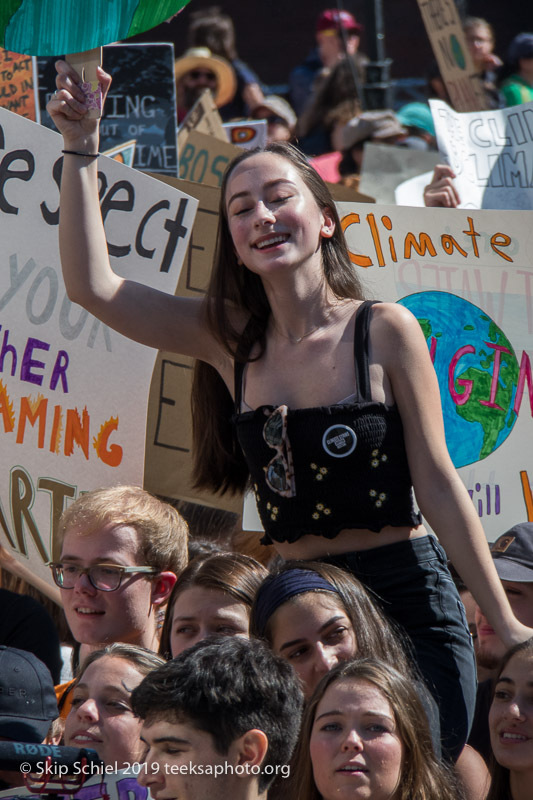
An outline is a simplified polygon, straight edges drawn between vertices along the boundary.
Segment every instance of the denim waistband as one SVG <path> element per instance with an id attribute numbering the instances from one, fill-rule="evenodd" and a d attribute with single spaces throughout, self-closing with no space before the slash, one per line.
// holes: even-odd
<path id="1" fill-rule="evenodd" d="M 400 569 L 419 564 L 425 561 L 432 561 L 436 558 L 445 565 L 447 560 L 445 552 L 434 535 L 427 535 L 366 550 L 336 554 L 319 558 L 315 560 L 346 568 L 354 572 L 371 572 L 382 570 L 386 565 L 396 569 Z"/>

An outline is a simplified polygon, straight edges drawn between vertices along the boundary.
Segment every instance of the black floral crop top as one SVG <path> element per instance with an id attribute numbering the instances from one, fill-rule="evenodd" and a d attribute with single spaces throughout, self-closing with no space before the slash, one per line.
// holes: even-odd
<path id="1" fill-rule="evenodd" d="M 294 542 L 308 533 L 333 539 L 342 529 L 359 528 L 379 532 L 385 526 L 417 526 L 422 518 L 415 508 L 411 481 L 405 448 L 402 423 L 397 406 L 372 401 L 370 391 L 368 340 L 372 302 L 366 301 L 357 311 L 354 346 L 356 389 L 354 401 L 331 406 L 290 410 L 287 406 L 264 406 L 241 414 L 243 362 L 235 362 L 235 413 L 233 419 L 239 441 L 249 468 L 258 509 L 265 533 L 261 543 Z"/>

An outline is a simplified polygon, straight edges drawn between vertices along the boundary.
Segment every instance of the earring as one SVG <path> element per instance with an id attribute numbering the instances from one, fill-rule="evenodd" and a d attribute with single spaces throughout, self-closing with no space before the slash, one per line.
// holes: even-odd
<path id="1" fill-rule="evenodd" d="M 240 257 L 238 255 L 237 257 L 237 262 L 238 266 L 243 266 L 243 262 L 244 263 Z"/>

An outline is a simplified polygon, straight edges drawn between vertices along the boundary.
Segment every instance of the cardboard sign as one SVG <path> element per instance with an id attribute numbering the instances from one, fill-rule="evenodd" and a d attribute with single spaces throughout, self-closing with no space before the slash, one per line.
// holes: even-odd
<path id="1" fill-rule="evenodd" d="M 2 464 L 0 475 L 0 543 L 44 578 L 50 580 L 49 571 L 43 565 L 52 555 L 54 533 L 60 513 L 81 491 L 119 483 L 142 484 L 148 393 L 156 352 L 115 333 L 67 298 L 61 275 L 57 231 L 62 139 L 59 135 L 0 108 L 0 233 L 4 263 L 0 275 L 0 428 Z M 112 265 L 120 275 L 174 293 L 191 231 L 198 201 L 162 183 L 103 156 L 98 160 L 102 212 Z"/>
<path id="2" fill-rule="evenodd" d="M 0 107 L 5 108 L 31 120 L 39 122 L 40 120 L 37 96 L 36 59 L 31 56 L 18 54 L 0 48 Z"/>
<path id="3" fill-rule="evenodd" d="M 473 111 L 487 108 L 484 90 L 481 82 L 475 71 L 474 63 L 468 49 L 461 22 L 454 0 L 417 0 L 439 69 L 454 108 L 458 111 Z"/>
<path id="4" fill-rule="evenodd" d="M 149 399 L 145 465 L 145 488 L 149 491 L 168 497 L 185 500 L 240 513 L 241 500 L 239 496 L 218 496 L 193 489 L 191 476 L 192 468 L 191 452 L 192 442 L 192 428 L 190 404 L 190 395 L 194 363 L 193 359 L 166 352 L 159 352 L 154 370 Z M 167 178 L 165 182 L 197 198 L 199 203 L 196 218 L 176 293 L 181 296 L 200 297 L 204 294 L 211 273 L 219 221 L 218 211 L 220 191 L 214 187 Z"/>
<path id="5" fill-rule="evenodd" d="M 443 101 L 431 100 L 430 104 L 434 118 L 439 149 L 457 176 L 455 181 L 461 200 L 461 206 L 466 208 L 507 209 L 533 209 L 533 102 L 498 110 L 457 114 Z"/>
<path id="6" fill-rule="evenodd" d="M 233 145 L 219 141 L 211 136 L 206 135 L 193 130 L 189 135 L 183 148 L 180 152 L 179 167 L 179 177 L 184 180 L 220 187 L 226 166 L 242 151 Z"/>
<path id="7" fill-rule="evenodd" d="M 424 151 L 391 145 L 383 145 L 367 142 L 364 146 L 364 154 L 361 172 L 360 190 L 374 197 L 377 203 L 390 204 L 395 204 L 395 190 L 398 185 L 408 179 L 426 171 L 432 170 L 442 159 L 436 151 Z"/>
<path id="8" fill-rule="evenodd" d="M 209 89 L 205 89 L 187 115 L 179 127 L 178 132 L 178 152 L 181 153 L 189 135 L 193 130 L 213 137 L 223 142 L 227 142 L 227 138 L 223 124 L 212 94 Z"/>
<path id="9" fill-rule="evenodd" d="M 245 121 L 225 123 L 224 126 L 227 136 L 227 141 L 234 145 L 245 149 L 264 148 L 267 142 L 267 120 L 245 120 Z"/>
<path id="10" fill-rule="evenodd" d="M 114 78 L 106 100 L 100 130 L 100 148 L 102 152 L 122 144 L 132 139 L 136 140 L 134 167 L 140 171 L 177 176 L 176 105 L 174 74 L 174 53 L 172 44 L 130 44 L 106 46 L 103 51 L 103 66 Z M 46 110 L 46 104 L 55 90 L 55 59 L 39 59 L 39 89 L 42 123 L 55 131 L 55 127 Z"/>
<path id="11" fill-rule="evenodd" d="M 397 185 L 394 193 L 396 205 L 400 205 L 416 207 L 425 207 L 424 196 L 424 188 L 431 182 L 433 174 L 433 170 L 415 176 Z"/>
<path id="12" fill-rule="evenodd" d="M 533 342 L 533 230 L 529 212 L 418 209 L 415 216 L 410 208 L 365 206 L 339 203 L 339 210 L 355 269 L 360 269 L 368 297 L 397 301 L 408 307 L 420 321 L 437 373 L 441 393 L 447 444 L 453 461 L 471 497 L 490 542 L 518 521 L 533 520 L 533 466 L 531 444 L 533 433 L 533 379 L 532 374 Z"/>

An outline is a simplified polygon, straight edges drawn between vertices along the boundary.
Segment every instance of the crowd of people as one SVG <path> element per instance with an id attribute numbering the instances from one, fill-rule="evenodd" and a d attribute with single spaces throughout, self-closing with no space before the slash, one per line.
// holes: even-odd
<path id="1" fill-rule="evenodd" d="M 57 90 L 47 107 L 64 141 L 59 239 L 67 295 L 115 330 L 148 346 L 194 358 L 193 415 L 195 486 L 215 493 L 253 491 L 269 556 L 259 561 L 229 534 L 221 544 L 203 541 L 200 526 L 170 503 L 134 486 L 112 486 L 85 493 L 67 507 L 59 522 L 58 556 L 49 566 L 66 625 L 59 629 L 40 605 L 16 592 L 1 588 L 4 619 L 0 625 L 0 739 L 92 749 L 115 772 L 142 763 L 135 775 L 155 800 L 263 800 L 268 798 L 375 800 L 529 800 L 533 778 L 533 522 L 519 522 L 488 547 L 480 520 L 447 452 L 437 378 L 418 321 L 401 305 L 368 300 L 348 254 L 334 200 L 307 155 L 340 150 L 346 175 L 358 175 L 365 141 L 394 142 L 423 149 L 434 146 L 434 130 L 423 103 L 394 111 L 365 112 L 362 90 L 366 60 L 359 52 L 361 26 L 350 13 L 328 8 L 318 17 L 316 51 L 291 75 L 289 99 L 267 95 L 256 73 L 238 58 L 232 24 L 217 8 L 193 17 L 187 52 L 175 62 L 179 122 L 207 87 L 225 120 L 251 116 L 269 121 L 270 142 L 263 151 L 244 151 L 228 166 L 221 188 L 219 239 L 206 298 L 175 297 L 117 276 L 109 261 L 98 196 L 99 120 L 89 116 L 78 74 L 64 60 L 57 63 Z M 512 42 L 508 77 L 499 82 L 492 30 L 484 20 L 466 20 L 465 34 L 488 97 L 523 98 L 533 56 L 533 35 L 523 33 Z M 452 174 L 440 167 L 428 199 L 445 194 L 452 206 Z M 14 794 L 23 781 L 20 771 L 1 770 L 0 782 Z M 71 661 L 60 679 L 60 640 L 70 643 Z M 98 77 L 104 101 L 112 78 L 99 68 Z M 475 620 L 467 621 L 463 601 L 475 603 Z M 34 627 L 55 631 L 44 644 Z"/>
<path id="2" fill-rule="evenodd" d="M 254 71 L 237 57 L 233 22 L 216 6 L 193 13 L 188 36 L 190 49 L 175 61 L 178 98 L 178 123 L 182 120 L 203 89 L 211 89 L 224 122 L 257 117 L 270 121 L 268 141 L 294 141 L 305 154 L 314 157 L 337 151 L 342 154 L 341 180 L 360 174 L 362 144 L 368 140 L 424 150 L 436 150 L 435 131 L 427 99 L 436 98 L 451 102 L 436 63 L 428 65 L 426 72 L 427 85 L 424 98 L 382 112 L 368 111 L 365 92 L 367 57 L 360 49 L 363 26 L 349 11 L 327 8 L 317 17 L 314 46 L 302 64 L 294 67 L 287 79 L 284 96 L 264 95 L 268 90 Z M 487 108 L 501 108 L 531 101 L 533 97 L 533 34 L 524 32 L 512 39 L 504 60 L 495 53 L 495 33 L 490 21 L 476 17 L 466 17 L 463 22 L 465 41 L 484 93 Z"/>

